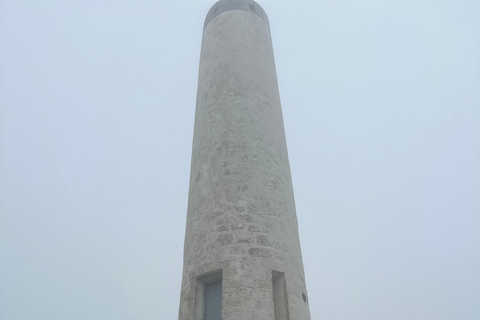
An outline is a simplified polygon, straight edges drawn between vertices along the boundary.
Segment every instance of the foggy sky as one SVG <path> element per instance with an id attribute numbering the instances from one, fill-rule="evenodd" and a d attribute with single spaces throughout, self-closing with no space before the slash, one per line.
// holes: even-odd
<path id="1" fill-rule="evenodd" d="M 0 0 L 0 320 L 177 319 L 179 302 L 198 65 L 204 17 L 215 1 L 109 0 Z M 367 0 L 277 1 L 258 1 L 269 17 L 278 74 L 312 320 L 479 320 L 480 312 L 480 0 Z"/>

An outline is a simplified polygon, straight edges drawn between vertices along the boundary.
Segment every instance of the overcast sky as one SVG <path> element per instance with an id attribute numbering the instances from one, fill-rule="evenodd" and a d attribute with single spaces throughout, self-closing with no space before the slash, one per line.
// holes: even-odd
<path id="1" fill-rule="evenodd" d="M 0 320 L 166 320 L 178 317 L 198 63 L 204 19 L 214 0 L 0 0 L 0 101 L 1 105 L 0 220 Z M 259 0 L 270 20 L 291 165 L 312 320 L 480 320 L 480 0 L 325 0 L 285 1 Z"/>

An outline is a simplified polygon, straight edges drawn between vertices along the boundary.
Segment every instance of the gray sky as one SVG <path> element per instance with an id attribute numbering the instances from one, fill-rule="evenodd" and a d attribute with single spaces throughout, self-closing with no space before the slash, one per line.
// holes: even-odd
<path id="1" fill-rule="evenodd" d="M 458 320 L 479 320 L 480 313 L 480 0 L 364 0 L 281 1 L 259 0 L 270 19 L 293 179 L 312 320 Z M 0 320 L 177 319 L 178 311 L 197 77 L 203 21 L 214 1 L 108 0 L 0 0 L 1 197 L 0 218 Z"/>

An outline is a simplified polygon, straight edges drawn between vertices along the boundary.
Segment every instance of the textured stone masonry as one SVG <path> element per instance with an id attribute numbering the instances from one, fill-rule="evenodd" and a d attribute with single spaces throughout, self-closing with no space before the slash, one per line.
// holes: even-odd
<path id="1" fill-rule="evenodd" d="M 201 311 L 202 279 L 209 274 L 222 274 L 222 320 L 309 320 L 310 316 L 306 290 L 290 171 L 268 19 L 258 4 L 250 0 L 221 0 L 211 8 L 206 20 L 201 52 L 193 144 L 184 256 L 184 263 L 179 320 L 204 320 Z M 283 275 L 275 293 L 276 304 L 286 302 L 280 309 L 274 302 L 272 272 Z"/>

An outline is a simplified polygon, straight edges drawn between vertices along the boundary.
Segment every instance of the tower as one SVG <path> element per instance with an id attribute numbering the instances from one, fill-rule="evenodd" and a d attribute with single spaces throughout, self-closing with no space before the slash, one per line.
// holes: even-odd
<path id="1" fill-rule="evenodd" d="M 309 320 L 310 316 L 300 246 L 292 185 L 268 19 L 262 8 L 253 0 L 220 0 L 210 9 L 205 21 L 201 52 L 193 144 L 184 254 L 184 265 L 179 316 L 179 320 Z"/>

